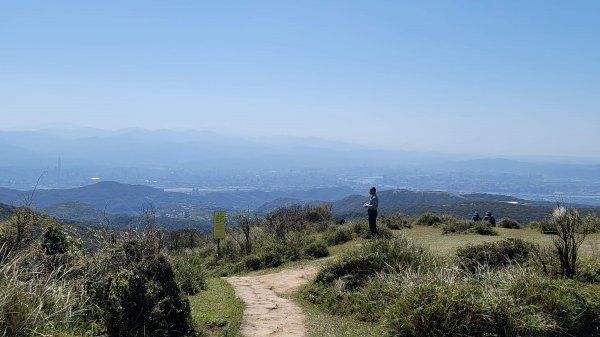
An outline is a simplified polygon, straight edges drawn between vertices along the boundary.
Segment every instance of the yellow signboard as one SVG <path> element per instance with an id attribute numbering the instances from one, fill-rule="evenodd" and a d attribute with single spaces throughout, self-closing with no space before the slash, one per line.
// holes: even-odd
<path id="1" fill-rule="evenodd" d="M 224 239 L 225 237 L 225 230 L 226 212 L 224 211 L 215 211 L 214 213 L 213 226 L 213 235 L 214 239 Z"/>

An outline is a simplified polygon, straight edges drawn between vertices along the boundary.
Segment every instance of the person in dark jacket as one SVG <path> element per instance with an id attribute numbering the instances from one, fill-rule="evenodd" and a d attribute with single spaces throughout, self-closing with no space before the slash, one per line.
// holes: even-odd
<path id="1" fill-rule="evenodd" d="M 472 221 L 480 221 L 482 220 L 481 217 L 480 217 L 478 212 L 474 212 L 473 216 L 472 217 Z"/>
<path id="2" fill-rule="evenodd" d="M 483 220 L 489 222 L 490 224 L 491 225 L 495 227 L 496 225 L 496 221 L 494 216 L 493 216 L 491 211 L 487 211 L 485 216 Z"/>
<path id="3" fill-rule="evenodd" d="M 378 197 L 376 193 L 376 188 L 372 186 L 369 192 L 371 197 L 368 202 L 364 204 L 364 207 L 367 208 L 368 212 L 369 226 L 371 237 L 375 237 L 377 233 L 376 222 L 377 215 L 378 209 Z"/>

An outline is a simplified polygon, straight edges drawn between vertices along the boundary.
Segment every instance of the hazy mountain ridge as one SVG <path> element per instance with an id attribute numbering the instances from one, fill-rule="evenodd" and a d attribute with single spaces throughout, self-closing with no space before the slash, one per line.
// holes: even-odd
<path id="1" fill-rule="evenodd" d="M 551 201 L 562 198 L 566 202 L 600 205 L 600 164 L 592 159 L 560 158 L 555 161 L 551 158 L 516 159 L 379 149 L 315 138 L 289 137 L 238 138 L 207 131 L 148 130 L 131 128 L 113 131 L 89 129 L 0 132 L 0 182 L 0 186 L 23 190 L 32 189 L 40 177 L 40 186 L 44 188 L 65 188 L 89 185 L 97 180 L 146 185 L 169 189 L 183 188 L 205 190 L 213 189 L 267 191 L 280 194 L 276 196 L 257 193 L 238 198 L 237 191 L 232 195 L 218 194 L 204 200 L 214 208 L 235 203 L 237 208 L 260 207 L 263 203 L 279 198 L 308 199 L 304 196 L 288 195 L 289 191 L 306 190 L 331 186 L 347 186 L 355 191 L 363 191 L 372 185 L 387 188 L 401 187 L 413 190 L 443 190 L 461 194 L 485 191 L 493 194 L 514 195 L 526 199 Z M 316 200 L 327 200 L 332 198 L 310 197 Z M 125 207 L 122 211 L 132 212 Z"/>

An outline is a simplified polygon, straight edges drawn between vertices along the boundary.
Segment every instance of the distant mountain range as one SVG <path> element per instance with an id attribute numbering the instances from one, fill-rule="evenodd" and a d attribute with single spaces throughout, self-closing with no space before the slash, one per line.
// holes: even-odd
<path id="1" fill-rule="evenodd" d="M 121 214 L 131 216 L 135 216 L 145 209 L 151 207 L 161 210 L 172 210 L 184 207 L 191 208 L 207 213 L 217 209 L 235 210 L 258 209 L 261 205 L 279 198 L 288 197 L 296 199 L 331 201 L 337 200 L 355 192 L 351 188 L 344 187 L 289 191 L 234 191 L 210 192 L 194 195 L 176 192 L 166 192 L 160 189 L 142 185 L 132 185 L 113 182 L 101 182 L 79 188 L 65 189 L 40 189 L 33 191 L 22 191 L 0 187 L 0 203 L 12 205 L 22 205 L 23 201 L 33 196 L 33 206 L 37 209 L 51 215 L 70 220 L 97 220 L 106 215 Z"/>
<path id="2" fill-rule="evenodd" d="M 182 227 L 188 224 L 199 223 L 207 227 L 213 210 L 220 209 L 231 211 L 240 211 L 248 208 L 263 215 L 280 207 L 288 207 L 294 205 L 306 206 L 328 202 L 332 204 L 334 213 L 337 217 L 354 218 L 363 218 L 366 212 L 362 206 L 367 199 L 366 195 L 356 195 L 351 188 L 325 188 L 302 191 L 280 191 L 276 192 L 260 191 L 239 191 L 213 192 L 197 195 L 174 192 L 166 192 L 160 189 L 139 185 L 131 185 L 112 182 L 100 182 L 93 185 L 73 189 L 22 191 L 0 188 L 0 203 L 18 205 L 20 200 L 33 194 L 34 207 L 44 213 L 63 219 L 79 221 L 96 222 L 107 216 L 112 223 L 127 224 L 145 208 L 154 207 L 162 218 L 161 223 L 166 226 Z M 466 194 L 462 195 L 438 191 L 415 191 L 403 189 L 385 190 L 379 192 L 381 214 L 403 213 L 412 216 L 418 216 L 426 212 L 432 212 L 466 218 L 475 211 L 493 211 L 497 218 L 508 217 L 524 222 L 545 218 L 549 215 L 554 204 L 547 202 L 531 201 L 508 196 L 488 194 Z M 576 205 L 586 212 L 598 210 L 586 206 Z M 4 205 L 0 210 L 0 216 L 11 210 Z M 192 218 L 188 213 L 195 213 Z"/>
<path id="3" fill-rule="evenodd" d="M 526 158 L 517 160 L 504 158 L 450 155 L 379 149 L 313 138 L 275 137 L 246 139 L 205 131 L 189 131 L 126 129 L 121 130 L 72 129 L 68 130 L 0 131 L 0 186 L 18 190 L 27 190 L 39 186 L 45 189 L 64 189 L 90 185 L 98 181 L 114 181 L 134 185 L 145 185 L 172 190 L 193 190 L 198 191 L 221 190 L 218 194 L 196 193 L 194 197 L 175 195 L 154 196 L 150 191 L 142 199 L 135 195 L 112 196 L 100 202 L 93 196 L 81 201 L 103 210 L 108 207 L 111 211 L 133 214 L 150 199 L 157 204 L 179 202 L 200 204 L 205 207 L 257 208 L 278 198 L 333 201 L 373 186 L 389 189 L 401 187 L 416 190 L 443 190 L 458 194 L 478 192 L 516 196 L 533 200 L 555 200 L 600 206 L 600 159 L 564 158 Z M 323 195 L 294 193 L 301 190 L 312 190 L 328 187 L 336 195 Z M 44 195 L 36 200 L 45 207 L 55 204 L 57 197 Z M 1 199 L 16 203 L 20 196 L 4 191 L 11 199 Z M 73 201 L 69 197 L 60 202 Z"/>

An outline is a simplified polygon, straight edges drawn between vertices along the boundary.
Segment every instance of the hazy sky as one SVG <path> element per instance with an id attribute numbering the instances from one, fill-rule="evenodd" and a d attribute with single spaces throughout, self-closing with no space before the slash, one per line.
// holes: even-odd
<path id="1" fill-rule="evenodd" d="M 600 157 L 600 1 L 212 1 L 3 1 L 0 5 L 0 129 L 28 129 L 63 126 L 88 126 L 109 129 L 131 127 L 211 130 L 230 135 L 279 135 L 312 136 L 390 148 L 501 154 L 550 154 Z"/>

